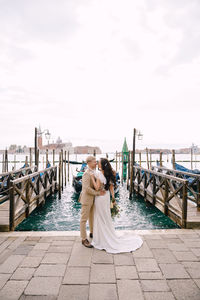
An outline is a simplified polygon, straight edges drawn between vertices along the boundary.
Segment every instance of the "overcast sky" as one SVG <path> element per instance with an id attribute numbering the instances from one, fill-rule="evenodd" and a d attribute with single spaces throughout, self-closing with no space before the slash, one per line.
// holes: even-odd
<path id="1" fill-rule="evenodd" d="M 103 151 L 113 151 L 121 149 L 124 137 L 127 137 L 129 148 L 132 144 L 132 133 L 134 127 L 141 130 L 144 135 L 143 141 L 137 141 L 137 147 L 175 147 L 190 146 L 192 142 L 200 146 L 200 119 L 200 0 L 58 0 L 0 0 L 0 110 L 1 130 L 0 149 L 13 143 L 32 146 L 34 139 L 34 127 L 41 125 L 42 129 L 48 128 L 54 140 L 59 136 L 65 141 L 71 141 L 74 146 L 87 144 L 100 146 Z"/>

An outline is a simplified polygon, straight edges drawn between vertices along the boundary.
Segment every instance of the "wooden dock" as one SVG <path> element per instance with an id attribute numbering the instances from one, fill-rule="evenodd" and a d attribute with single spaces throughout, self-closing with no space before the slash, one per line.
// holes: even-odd
<path id="1" fill-rule="evenodd" d="M 158 167 L 152 167 L 155 169 L 153 170 L 146 169 L 139 166 L 134 165 L 132 175 L 133 180 L 132 183 L 132 190 L 138 194 L 143 196 L 146 202 L 147 200 L 154 205 L 166 215 L 170 217 L 173 221 L 183 228 L 200 228 L 200 192 L 200 176 L 198 175 L 189 173 L 185 174 L 180 174 L 185 172 L 176 171 L 165 168 Z M 191 182 L 184 178 L 183 179 L 184 175 L 190 175 L 195 179 Z"/>
<path id="2" fill-rule="evenodd" d="M 54 167 L 47 168 L 41 171 L 32 172 L 34 168 L 29 168 L 21 169 L 15 172 L 12 172 L 0 174 L 0 178 L 3 178 L 1 186 L 3 190 L 1 191 L 0 204 L 0 231 L 5 231 L 14 230 L 16 226 L 29 216 L 30 213 L 37 207 L 44 204 L 47 197 L 55 192 L 57 187 L 57 166 L 52 166 Z"/>

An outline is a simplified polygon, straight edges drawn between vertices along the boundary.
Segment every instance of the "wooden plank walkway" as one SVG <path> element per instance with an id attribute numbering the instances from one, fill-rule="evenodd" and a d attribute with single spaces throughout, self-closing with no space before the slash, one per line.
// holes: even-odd
<path id="1" fill-rule="evenodd" d="M 192 174 L 195 178 L 193 184 L 189 183 L 187 179 L 182 178 L 164 173 L 146 169 L 138 166 L 134 166 L 134 177 L 133 185 L 134 191 L 138 194 L 143 196 L 146 201 L 148 201 L 154 205 L 159 209 L 166 215 L 167 215 L 175 222 L 180 226 L 184 228 L 200 228 L 200 221 L 199 198 L 199 184 L 200 176 Z M 197 190 L 195 190 L 194 184 L 196 184 Z"/>
<path id="2" fill-rule="evenodd" d="M 29 216 L 30 213 L 37 207 L 44 204 L 47 197 L 56 191 L 57 185 L 57 167 L 55 166 L 36 172 L 30 174 L 22 177 L 19 177 L 9 182 L 9 188 L 7 196 L 7 200 L 0 204 L 0 231 L 5 231 L 14 230 L 16 226 Z"/>

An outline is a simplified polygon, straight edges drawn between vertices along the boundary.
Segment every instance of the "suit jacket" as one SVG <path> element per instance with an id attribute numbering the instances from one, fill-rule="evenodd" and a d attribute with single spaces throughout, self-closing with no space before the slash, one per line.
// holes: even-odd
<path id="1" fill-rule="evenodd" d="M 93 185 L 91 177 L 88 170 L 87 169 L 83 175 L 82 180 L 82 191 L 80 195 L 79 200 L 80 203 L 85 205 L 90 204 L 92 204 L 94 200 L 94 197 L 100 195 L 100 191 L 96 191 Z"/>

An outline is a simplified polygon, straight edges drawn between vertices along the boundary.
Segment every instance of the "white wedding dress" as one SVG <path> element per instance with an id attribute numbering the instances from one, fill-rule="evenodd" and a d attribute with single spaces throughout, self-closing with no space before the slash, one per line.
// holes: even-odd
<path id="1" fill-rule="evenodd" d="M 115 230 L 112 220 L 110 209 L 110 191 L 106 191 L 106 194 L 102 196 L 95 196 L 94 207 L 94 214 L 93 235 L 93 239 L 91 243 L 94 247 L 100 250 L 106 250 L 106 252 L 111 253 L 131 252 L 141 247 L 143 243 L 142 239 L 136 235 L 127 235 L 119 236 Z M 103 184 L 106 184 L 106 179 L 102 172 L 97 172 L 95 177 L 98 177 Z"/>

